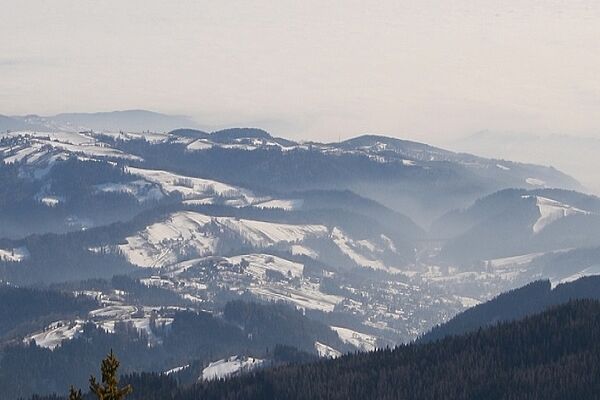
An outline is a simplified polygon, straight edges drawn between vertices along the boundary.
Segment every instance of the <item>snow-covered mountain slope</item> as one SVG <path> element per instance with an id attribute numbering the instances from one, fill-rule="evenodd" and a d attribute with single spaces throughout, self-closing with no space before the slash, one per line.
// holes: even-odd
<path id="1" fill-rule="evenodd" d="M 257 197 L 251 191 L 212 180 L 186 176 L 158 170 L 152 170 L 130 167 L 127 172 L 139 176 L 144 180 L 158 185 L 163 192 L 168 194 L 175 193 L 179 193 L 183 198 L 185 202 L 192 204 L 210 204 L 215 202 L 217 197 L 223 199 L 223 204 L 231 206 L 247 206 L 262 202 L 263 206 L 269 202 L 273 202 L 273 208 L 278 204 L 276 200 L 272 200 L 267 197 Z M 289 205 L 283 202 L 279 205 Z"/>
<path id="2" fill-rule="evenodd" d="M 52 350 L 61 345 L 64 340 L 71 340 L 79 334 L 83 328 L 84 320 L 66 321 L 58 321 L 54 322 L 48 326 L 41 332 L 32 334 L 24 339 L 24 343 L 35 342 L 38 346 Z"/>
<path id="3" fill-rule="evenodd" d="M 172 214 L 162 221 L 150 225 L 136 235 L 126 238 L 127 244 L 121 245 L 120 249 L 132 264 L 144 267 L 163 267 L 181 260 L 219 254 L 219 248 L 240 247 L 244 245 L 262 248 L 281 243 L 295 244 L 300 243 L 308 237 L 321 237 L 326 236 L 328 232 L 326 227 L 322 225 L 293 225 L 227 217 L 213 217 L 194 212 L 183 211 Z"/>
<path id="4" fill-rule="evenodd" d="M 452 152 L 423 144 L 379 136 L 364 136 L 336 144 L 299 143 L 276 137 L 258 129 L 236 128 L 211 133 L 182 129 L 168 133 L 132 133 L 107 130 L 80 132 L 76 130 L 19 131 L 0 134 L 0 158 L 9 163 L 23 162 L 23 172 L 37 178 L 42 177 L 56 161 L 73 156 L 85 158 L 108 160 L 133 167 L 185 176 L 189 179 L 196 178 L 235 183 L 246 188 L 258 187 L 279 192 L 284 191 L 335 187 L 353 190 L 364 196 L 374 198 L 399 212 L 410 211 L 416 220 L 430 221 L 432 217 L 455 206 L 462 206 L 482 195 L 507 187 L 539 188 L 539 182 L 555 187 L 579 188 L 575 180 L 551 168 L 493 160 Z M 476 192 L 454 193 L 446 198 L 445 204 L 432 201 L 433 197 L 440 196 L 439 190 L 446 190 L 452 187 L 469 187 Z M 276 206 L 297 207 L 289 198 L 286 203 L 275 203 Z M 159 177 L 155 175 L 150 179 L 167 180 L 165 175 Z M 431 196 L 424 202 L 423 196 Z M 427 202 L 429 210 L 423 208 Z M 266 207 L 274 206 L 266 202 Z"/>
<path id="5" fill-rule="evenodd" d="M 181 261 L 210 256 L 218 256 L 247 248 L 260 249 L 275 247 L 280 251 L 308 256 L 326 262 L 332 259 L 332 251 L 357 266 L 377 269 L 391 273 L 399 273 L 403 266 L 400 255 L 393 240 L 382 234 L 372 239 L 356 239 L 339 228 L 316 224 L 293 224 L 262 221 L 242 218 L 210 216 L 192 211 L 181 211 L 173 213 L 158 221 L 147 226 L 134 235 L 126 237 L 123 244 L 119 245 L 119 250 L 133 264 L 141 267 L 164 268 Z M 290 265 L 292 273 L 302 271 Z"/>
<path id="6" fill-rule="evenodd" d="M 535 233 L 538 233 L 552 223 L 562 218 L 574 215 L 587 215 L 591 213 L 555 200 L 540 196 L 534 196 L 536 200 L 536 204 L 539 210 L 540 216 L 534 224 L 532 228 Z M 524 195 L 523 198 L 531 198 L 527 195 Z"/>
<path id="7" fill-rule="evenodd" d="M 7 139 L 0 146 L 4 163 L 22 162 L 29 164 L 38 164 L 47 159 L 66 158 L 70 155 L 78 155 L 86 157 L 92 157 L 131 160 L 141 160 L 139 157 L 114 149 L 98 140 L 91 134 L 68 132 L 39 132 L 19 131 L 0 134 L 0 139 Z"/>
<path id="8" fill-rule="evenodd" d="M 260 197 L 256 196 L 249 190 L 226 184 L 213 180 L 180 175 L 166 171 L 129 167 L 124 172 L 140 178 L 134 181 L 105 183 L 95 186 L 99 192 L 117 192 L 131 194 L 141 202 L 153 200 L 157 201 L 174 194 L 180 196 L 184 204 L 200 205 L 217 203 L 223 205 L 235 207 L 252 206 L 292 209 L 296 207 L 293 200 L 277 200 L 267 196 Z"/>

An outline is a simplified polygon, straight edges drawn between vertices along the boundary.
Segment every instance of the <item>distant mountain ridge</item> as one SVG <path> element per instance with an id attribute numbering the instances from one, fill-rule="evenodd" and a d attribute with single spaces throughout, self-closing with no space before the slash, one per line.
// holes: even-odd
<path id="1" fill-rule="evenodd" d="M 509 158 L 514 160 L 545 164 L 551 163 L 556 167 L 570 174 L 576 174 L 584 186 L 596 194 L 600 194 L 600 180 L 596 171 L 600 168 L 600 164 L 597 155 L 600 151 L 600 140 L 596 134 L 592 134 L 588 137 L 571 135 L 567 132 L 547 135 L 541 135 L 524 132 L 508 132 L 482 131 L 447 144 L 453 148 L 487 157 L 502 158 Z"/>
<path id="2" fill-rule="evenodd" d="M 40 116 L 34 115 L 5 117 L 0 115 L 0 132 L 11 130 L 31 130 L 44 131 L 63 130 L 76 132 L 83 130 L 106 131 L 125 131 L 142 132 L 146 131 L 157 132 L 166 132 L 181 126 L 188 126 L 195 127 L 199 125 L 190 118 L 183 116 L 175 116 L 144 110 L 125 110 L 119 111 L 84 113 L 65 113 L 52 116 Z"/>

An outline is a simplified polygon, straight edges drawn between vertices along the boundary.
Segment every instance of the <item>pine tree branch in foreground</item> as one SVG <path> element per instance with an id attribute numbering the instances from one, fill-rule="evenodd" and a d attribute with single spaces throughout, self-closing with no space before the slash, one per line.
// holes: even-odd
<path id="1" fill-rule="evenodd" d="M 118 370 L 120 363 L 111 348 L 110 352 L 101 364 L 102 383 L 98 383 L 94 376 L 90 376 L 90 391 L 100 400 L 122 400 L 133 391 L 131 384 L 119 389 Z M 71 385 L 69 396 L 69 400 L 82 400 L 81 390 L 77 390 Z"/>

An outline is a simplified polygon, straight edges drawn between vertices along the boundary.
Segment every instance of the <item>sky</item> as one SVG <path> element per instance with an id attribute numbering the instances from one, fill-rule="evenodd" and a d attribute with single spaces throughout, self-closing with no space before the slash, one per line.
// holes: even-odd
<path id="1" fill-rule="evenodd" d="M 0 0 L 0 114 L 10 115 L 143 109 L 191 116 L 204 127 L 257 126 L 293 139 L 335 140 L 368 132 L 443 144 L 480 131 L 521 132 L 538 135 L 600 136 L 600 2 L 571 0 L 387 1 L 315 1 L 81 0 Z"/>

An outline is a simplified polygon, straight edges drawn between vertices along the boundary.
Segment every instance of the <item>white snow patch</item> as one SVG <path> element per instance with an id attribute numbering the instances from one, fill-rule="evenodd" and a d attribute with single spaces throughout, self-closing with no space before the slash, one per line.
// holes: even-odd
<path id="1" fill-rule="evenodd" d="M 191 151 L 207 150 L 213 147 L 213 144 L 209 141 L 205 139 L 197 139 L 186 146 L 187 149 Z"/>
<path id="2" fill-rule="evenodd" d="M 161 189 L 152 183 L 142 180 L 136 180 L 131 182 L 121 183 L 108 183 L 97 185 L 96 184 L 95 189 L 100 192 L 110 193 L 112 192 L 129 194 L 136 197 L 139 202 L 156 201 L 163 199 L 164 195 Z"/>
<path id="3" fill-rule="evenodd" d="M 315 251 L 305 246 L 296 244 L 291 246 L 290 245 L 290 250 L 293 255 L 304 255 L 315 259 L 318 258 L 318 253 Z"/>
<path id="4" fill-rule="evenodd" d="M 220 147 L 227 149 L 237 149 L 241 150 L 252 151 L 257 149 L 257 147 L 255 146 L 244 144 L 224 144 Z"/>
<path id="5" fill-rule="evenodd" d="M 199 380 L 210 380 L 223 379 L 232 375 L 250 371 L 261 366 L 264 362 L 264 360 L 251 357 L 242 357 L 237 355 L 210 363 L 207 367 L 203 369 L 202 374 Z"/>
<path id="6" fill-rule="evenodd" d="M 397 249 L 394 243 L 390 238 L 383 234 L 380 235 L 381 238 L 390 250 L 394 252 L 397 252 Z"/>
<path id="7" fill-rule="evenodd" d="M 111 132 L 103 131 L 101 135 L 109 136 L 115 139 L 125 141 L 129 141 L 135 139 L 143 139 L 148 142 L 155 143 L 159 143 L 167 141 L 169 139 L 169 135 L 165 133 L 147 132 L 141 132 L 143 133 L 135 132 Z"/>
<path id="8" fill-rule="evenodd" d="M 54 207 L 58 205 L 62 202 L 64 202 L 64 198 L 60 196 L 44 196 L 39 199 L 41 203 L 49 207 Z"/>
<path id="9" fill-rule="evenodd" d="M 187 294 L 182 294 L 181 297 L 186 300 L 190 301 L 194 303 L 200 303 L 204 302 L 204 300 L 196 296 L 189 294 L 185 293 Z"/>
<path id="10" fill-rule="evenodd" d="M 303 204 L 303 200 L 299 199 L 273 199 L 275 200 L 270 200 L 260 203 L 256 204 L 256 207 L 263 208 L 276 208 L 285 210 L 289 211 L 290 210 L 296 210 L 300 208 Z"/>
<path id="11" fill-rule="evenodd" d="M 546 184 L 546 182 L 542 180 L 535 178 L 528 178 L 525 180 L 527 184 L 534 186 L 545 186 Z"/>
<path id="12" fill-rule="evenodd" d="M 188 368 L 189 368 L 189 364 L 186 364 L 186 365 L 178 367 L 173 368 L 164 372 L 165 375 L 170 375 L 179 372 Z"/>
<path id="13" fill-rule="evenodd" d="M 521 255 L 502 258 L 494 259 L 489 260 L 490 266 L 494 268 L 504 268 L 510 266 L 520 266 L 528 264 L 536 258 L 544 254 L 542 251 L 537 253 L 532 253 Z"/>
<path id="14" fill-rule="evenodd" d="M 350 344 L 363 351 L 373 351 L 376 347 L 377 337 L 367 334 L 358 332 L 347 328 L 332 326 L 331 328 L 336 331 L 341 340 L 346 343 Z"/>
<path id="15" fill-rule="evenodd" d="M 140 307 L 125 305 L 110 305 L 99 309 L 91 311 L 88 315 L 89 319 L 98 327 L 109 333 L 114 333 L 115 324 L 119 322 L 124 322 L 130 324 L 139 331 L 143 331 L 147 334 L 149 346 L 153 346 L 161 343 L 160 338 L 155 335 L 151 327 L 151 319 L 154 318 L 156 326 L 168 326 L 173 323 L 173 318 L 161 317 L 156 314 L 152 317 L 152 314 L 156 312 L 157 308 L 149 307 Z"/>
<path id="16" fill-rule="evenodd" d="M 319 310 L 327 312 L 332 312 L 337 304 L 338 304 L 344 299 L 339 296 L 321 293 L 317 284 L 311 284 L 303 281 L 300 288 L 296 288 L 289 286 L 270 286 L 263 283 L 257 285 L 253 285 L 249 288 L 250 292 L 257 296 L 268 300 L 277 301 L 283 301 L 294 304 L 301 308 L 308 309 Z"/>
<path id="17" fill-rule="evenodd" d="M 114 149 L 103 143 L 98 141 L 93 137 L 83 133 L 67 132 L 12 132 L 4 136 L 15 137 L 21 136 L 29 138 L 29 149 L 28 153 L 25 157 L 41 150 L 44 146 L 48 146 L 71 153 L 81 153 L 91 157 L 97 156 L 102 157 L 110 157 L 134 160 L 142 160 L 139 157 Z"/>
<path id="18" fill-rule="evenodd" d="M 36 333 L 25 338 L 23 342 L 28 343 L 34 341 L 39 346 L 53 350 L 59 346 L 63 340 L 70 340 L 77 336 L 83 330 L 84 321 L 80 320 L 74 321 L 57 321 L 51 324 L 41 332 Z"/>
<path id="19" fill-rule="evenodd" d="M 230 218 L 219 218 L 218 221 L 225 226 L 229 227 L 233 231 L 238 233 L 245 239 L 256 246 L 269 246 L 269 245 L 282 242 L 295 243 L 305 240 L 309 236 L 323 236 L 327 234 L 327 228 L 322 225 L 296 225 L 270 222 Z"/>
<path id="20" fill-rule="evenodd" d="M 315 345 L 315 350 L 316 350 L 320 357 L 327 358 L 337 358 L 341 356 L 341 352 L 329 346 L 318 341 L 316 341 L 314 347 Z"/>
<path id="21" fill-rule="evenodd" d="M 535 196 L 536 200 L 536 204 L 540 212 L 540 216 L 534 224 L 532 228 L 534 233 L 538 233 L 552 223 L 562 218 L 573 215 L 580 214 L 585 215 L 590 214 L 589 212 L 564 204 L 554 200 L 539 196 Z M 531 196 L 524 195 L 523 198 L 531 198 Z"/>
<path id="22" fill-rule="evenodd" d="M 496 164 L 496 167 L 500 169 L 505 171 L 509 171 L 510 169 L 510 168 L 505 166 L 501 164 Z"/>
<path id="23" fill-rule="evenodd" d="M 32 155 L 39 152 L 41 148 L 34 146 L 29 147 L 25 147 L 13 152 L 10 156 L 6 157 L 3 161 L 7 164 L 10 164 L 24 161 Z"/>
<path id="24" fill-rule="evenodd" d="M 114 305 L 94 310 L 89 313 L 90 319 L 101 319 L 122 320 L 129 319 L 131 314 L 135 313 L 137 309 L 133 306 L 123 305 Z"/>
<path id="25" fill-rule="evenodd" d="M 558 279 L 551 279 L 551 284 L 553 288 L 557 285 L 564 283 L 572 282 L 576 280 L 587 276 L 591 276 L 600 275 L 600 264 L 598 265 L 594 265 L 587 268 L 574 274 Z"/>
<path id="26" fill-rule="evenodd" d="M 29 250 L 24 246 L 11 249 L 0 249 L 0 261 L 15 262 L 20 262 L 30 257 Z"/>
<path id="27" fill-rule="evenodd" d="M 470 297 L 460 296 L 454 296 L 456 300 L 460 302 L 464 308 L 470 308 L 480 304 L 480 301 L 476 299 Z"/>
<path id="28" fill-rule="evenodd" d="M 260 279 L 265 279 L 267 270 L 276 271 L 281 273 L 285 276 L 301 278 L 303 273 L 304 265 L 284 259 L 279 257 L 266 254 L 249 254 L 245 255 L 227 258 L 233 264 L 241 264 L 243 259 L 247 263 L 246 272 Z"/>
<path id="29" fill-rule="evenodd" d="M 118 246 L 130 262 L 141 267 L 159 267 L 177 262 L 179 257 L 192 250 L 199 256 L 209 255 L 213 252 L 217 242 L 216 238 L 202 229 L 211 221 L 211 217 L 191 212 L 174 213 L 164 221 L 150 225 L 136 235 L 126 238 L 127 244 Z"/>

